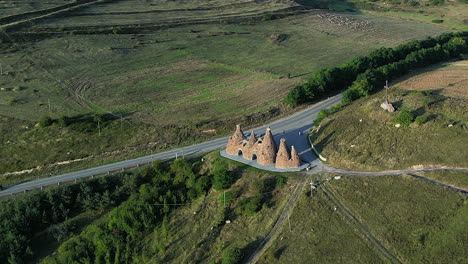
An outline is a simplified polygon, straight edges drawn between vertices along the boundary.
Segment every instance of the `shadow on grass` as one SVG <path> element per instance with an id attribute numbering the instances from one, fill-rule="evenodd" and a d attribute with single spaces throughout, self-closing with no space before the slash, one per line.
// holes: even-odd
<path id="1" fill-rule="evenodd" d="M 255 251 L 260 245 L 264 239 L 263 237 L 257 237 L 255 240 L 247 244 L 241 251 L 243 258 L 242 256 L 242 260 L 238 263 L 245 263 L 252 255 Z"/>
<path id="2" fill-rule="evenodd" d="M 317 151 L 322 152 L 326 145 L 329 144 L 330 139 L 335 133 L 335 131 L 334 131 L 328 135 L 319 142 L 316 144 L 315 145 L 315 146 L 317 150 Z"/>

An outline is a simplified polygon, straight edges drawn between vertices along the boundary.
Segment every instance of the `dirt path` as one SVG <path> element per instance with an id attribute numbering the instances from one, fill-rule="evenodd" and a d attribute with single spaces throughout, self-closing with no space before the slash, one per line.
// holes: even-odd
<path id="1" fill-rule="evenodd" d="M 441 182 L 425 177 L 412 173 L 408 173 L 408 175 L 413 177 L 419 180 L 442 187 L 449 189 L 453 191 L 459 192 L 465 195 L 468 195 L 468 190 L 467 190 L 451 185 Z"/>
<path id="2" fill-rule="evenodd" d="M 424 172 L 433 171 L 439 171 L 448 170 L 453 171 L 468 172 L 468 168 L 451 167 L 443 166 L 420 167 L 411 169 L 395 170 L 391 170 L 375 172 L 370 172 L 354 171 L 342 169 L 337 169 L 327 165 L 323 165 L 324 172 L 347 175 L 364 176 L 387 176 L 408 175 L 412 173 Z M 307 174 L 316 174 L 318 169 L 308 171 Z"/>
<path id="3" fill-rule="evenodd" d="M 298 199 L 304 188 L 305 184 L 307 180 L 306 176 L 301 183 L 297 185 L 286 204 L 281 213 L 274 224 L 273 227 L 258 247 L 252 254 L 249 258 L 245 263 L 252 264 L 256 263 L 272 243 L 281 231 L 281 227 L 285 224 L 295 205 Z"/>

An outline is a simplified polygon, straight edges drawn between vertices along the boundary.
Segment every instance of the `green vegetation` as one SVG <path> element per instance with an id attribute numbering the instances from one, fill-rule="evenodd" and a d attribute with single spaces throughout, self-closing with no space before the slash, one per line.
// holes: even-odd
<path id="1" fill-rule="evenodd" d="M 466 6 L 466 0 L 451 1 L 437 0 L 351 0 L 349 1 L 335 0 L 315 1 L 313 0 L 298 0 L 297 2 L 307 6 L 331 10 L 365 13 L 369 13 L 382 16 L 396 17 L 402 20 L 416 21 L 421 22 L 430 23 L 434 20 L 445 20 L 444 26 L 457 30 L 468 30 L 468 24 L 466 21 L 466 14 L 468 11 L 468 6 Z"/>
<path id="2" fill-rule="evenodd" d="M 35 247 L 41 247 L 40 243 L 32 243 L 34 236 L 46 229 L 50 230 L 44 237 L 56 236 L 57 241 L 62 242 L 74 230 L 70 226 L 73 222 L 67 220 L 86 212 L 105 211 L 118 205 L 129 197 L 136 188 L 150 180 L 149 169 L 136 174 L 120 174 L 103 178 L 85 180 L 77 184 L 55 187 L 42 191 L 38 191 L 1 201 L 0 208 L 1 219 L 0 230 L 3 238 L 0 242 L 0 263 L 20 263 L 24 261 L 28 262 L 45 252 L 38 252 Z M 54 226 L 60 228 L 59 232 L 51 227 L 63 222 L 63 225 Z"/>
<path id="3" fill-rule="evenodd" d="M 7 147 L 0 149 L 0 173 L 21 172 L 0 176 L 2 184 L 7 185 L 41 176 L 54 174 L 159 151 L 227 134 L 235 123 L 252 126 L 289 113 L 292 109 L 282 105 L 282 100 L 289 89 L 302 82 L 314 71 L 322 67 L 340 64 L 356 55 L 364 55 L 378 46 L 394 46 L 415 39 L 438 35 L 448 30 L 431 25 L 402 21 L 370 14 L 338 14 L 343 19 L 349 19 L 357 23 L 370 22 L 366 26 L 358 28 L 328 21 L 322 11 L 304 12 L 275 11 L 290 7 L 295 3 L 271 1 L 259 4 L 252 1 L 209 1 L 191 1 L 177 5 L 170 1 L 133 1 L 124 0 L 92 5 L 87 8 L 71 12 L 67 16 L 44 19 L 18 31 L 8 32 L 17 43 L 3 43 L 0 48 L 3 73 L 0 86 L 7 88 L 21 86 L 21 91 L 0 91 L 1 145 Z M 73 129 L 76 125 L 66 126 L 62 116 L 73 117 L 83 115 L 108 114 L 112 112 L 114 118 L 99 128 L 97 124 L 90 122 L 86 129 Z M 58 122 L 46 127 L 35 127 L 42 116 L 49 116 Z M 276 19 L 263 21 L 261 14 L 271 14 Z"/>
<path id="4" fill-rule="evenodd" d="M 235 246 L 230 246 L 224 250 L 222 256 L 222 264 L 234 264 L 238 263 L 241 259 L 241 257 L 242 257 L 240 248 L 239 248 Z"/>
<path id="5" fill-rule="evenodd" d="M 447 184 L 452 185 L 456 187 L 464 189 L 468 189 L 468 180 L 467 173 L 460 172 L 446 171 L 435 171 L 433 172 L 429 172 L 421 173 L 422 176 Z"/>
<path id="6" fill-rule="evenodd" d="M 419 41 L 414 41 L 400 45 L 394 48 L 384 48 L 376 49 L 367 56 L 363 57 L 356 57 L 350 61 L 337 67 L 329 68 L 322 68 L 311 77 L 306 84 L 300 85 L 293 88 L 285 99 L 285 102 L 294 106 L 307 102 L 312 102 L 323 96 L 343 89 L 348 88 L 343 96 L 343 103 L 348 103 L 361 97 L 366 96 L 381 87 L 384 80 L 393 80 L 403 75 L 416 68 L 427 66 L 446 60 L 458 57 L 468 52 L 468 46 L 467 39 L 468 32 L 460 32 L 456 33 L 443 34 L 435 38 L 429 38 Z"/>
<path id="7" fill-rule="evenodd" d="M 384 263 L 368 244 L 338 212 L 334 210 L 334 206 L 321 191 L 315 193 L 311 196 L 304 194 L 301 195 L 290 217 L 291 231 L 290 230 L 288 224 L 284 225 L 281 232 L 260 260 L 259 263 L 265 264 L 288 263 L 322 263 Z"/>
<path id="8" fill-rule="evenodd" d="M 389 100 L 397 111 L 393 113 L 385 112 L 379 105 L 385 101 L 385 95 L 383 91 L 359 100 L 345 107 L 340 111 L 323 119 L 318 132 L 312 134 L 312 139 L 315 147 L 322 155 L 326 157 L 332 166 L 357 170 L 379 170 L 405 168 L 417 165 L 443 165 L 459 167 L 467 167 L 467 153 L 464 148 L 465 132 L 467 124 L 466 107 L 467 103 L 466 98 L 456 98 L 448 96 L 451 90 L 460 88 L 445 85 L 453 82 L 447 74 L 446 79 L 438 83 L 442 89 L 423 91 L 405 91 L 403 84 L 392 86 L 389 92 Z M 400 124 L 407 127 L 395 127 L 395 120 Z M 414 117 L 418 120 L 413 123 Z"/>
<path id="9" fill-rule="evenodd" d="M 413 122 L 414 118 L 412 113 L 405 109 L 403 109 L 403 111 L 402 109 L 396 118 L 395 117 L 395 122 L 396 124 L 400 124 L 403 126 L 408 126 Z"/>
<path id="10" fill-rule="evenodd" d="M 331 182 L 330 186 L 345 205 L 353 211 L 357 216 L 391 252 L 395 254 L 405 263 L 444 263 L 448 261 L 456 263 L 463 262 L 466 255 L 466 250 L 464 246 L 468 241 L 468 231 L 465 227 L 468 210 L 466 196 L 457 193 L 407 176 L 394 176 L 392 177 L 345 177 L 338 181 Z"/>
<path id="11" fill-rule="evenodd" d="M 205 161 L 190 163 L 181 159 L 167 165 L 159 163 L 143 169 L 132 176 L 143 174 L 145 181 L 132 188 L 132 193 L 125 202 L 112 204 L 103 216 L 92 222 L 87 222 L 80 233 L 69 233 L 66 239 L 62 239 L 56 253 L 42 260 L 42 263 L 80 263 L 84 260 L 89 262 L 112 261 L 118 258 L 120 263 L 163 262 L 215 261 L 217 263 L 235 263 L 247 256 L 259 242 L 257 237 L 266 233 L 274 222 L 289 194 L 285 185 L 287 178 L 281 175 L 277 181 L 273 175 L 248 168 L 239 167 L 231 162 L 223 163 L 228 166 L 230 172 L 238 174 L 238 181 L 227 192 L 235 192 L 241 197 L 233 199 L 224 206 L 217 198 L 221 193 L 214 190 L 207 192 L 210 188 L 215 168 L 220 165 L 219 154 L 206 156 Z M 269 192 L 268 201 L 271 201 L 271 206 L 263 208 L 256 213 L 248 216 L 236 213 L 237 202 L 248 197 L 254 197 L 259 191 L 274 190 Z M 41 208 L 48 208 L 48 204 L 42 204 Z M 243 233 L 238 228 L 251 231 Z M 295 183 L 294 177 L 290 182 Z"/>

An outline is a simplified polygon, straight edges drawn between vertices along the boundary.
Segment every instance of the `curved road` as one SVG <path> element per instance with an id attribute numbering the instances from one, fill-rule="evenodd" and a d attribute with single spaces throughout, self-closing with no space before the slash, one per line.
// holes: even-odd
<path id="1" fill-rule="evenodd" d="M 80 178 L 109 173 L 133 167 L 151 162 L 155 160 L 166 160 L 174 158 L 177 155 L 188 155 L 200 152 L 206 152 L 221 148 L 226 145 L 228 137 L 221 138 L 189 146 L 147 156 L 105 165 L 93 168 L 40 179 L 11 186 L 0 192 L 0 197 L 47 186 L 73 181 Z M 263 126 L 253 129 L 255 133 L 262 133 L 268 126 L 274 131 L 287 131 L 312 125 L 313 121 L 320 110 L 328 108 L 336 104 L 341 102 L 341 94 L 334 96 L 322 101 L 292 115 Z"/>

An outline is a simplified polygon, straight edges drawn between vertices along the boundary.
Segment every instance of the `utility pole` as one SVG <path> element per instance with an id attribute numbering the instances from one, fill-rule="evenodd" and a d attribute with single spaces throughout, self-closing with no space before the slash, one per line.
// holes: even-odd
<path id="1" fill-rule="evenodd" d="M 99 120 L 97 121 L 98 125 L 99 136 L 101 136 L 100 124 Z"/>
<path id="2" fill-rule="evenodd" d="M 386 103 L 388 103 L 389 102 L 388 97 L 388 91 L 389 89 L 388 84 L 388 80 L 386 80 L 386 85 L 384 87 L 386 91 Z"/>
<path id="3" fill-rule="evenodd" d="M 224 208 L 226 208 L 226 196 L 225 198 L 226 191 L 223 192 L 224 200 Z"/>
<path id="4" fill-rule="evenodd" d="M 48 105 L 49 117 L 51 114 L 51 108 L 50 99 L 48 99 Z"/>

